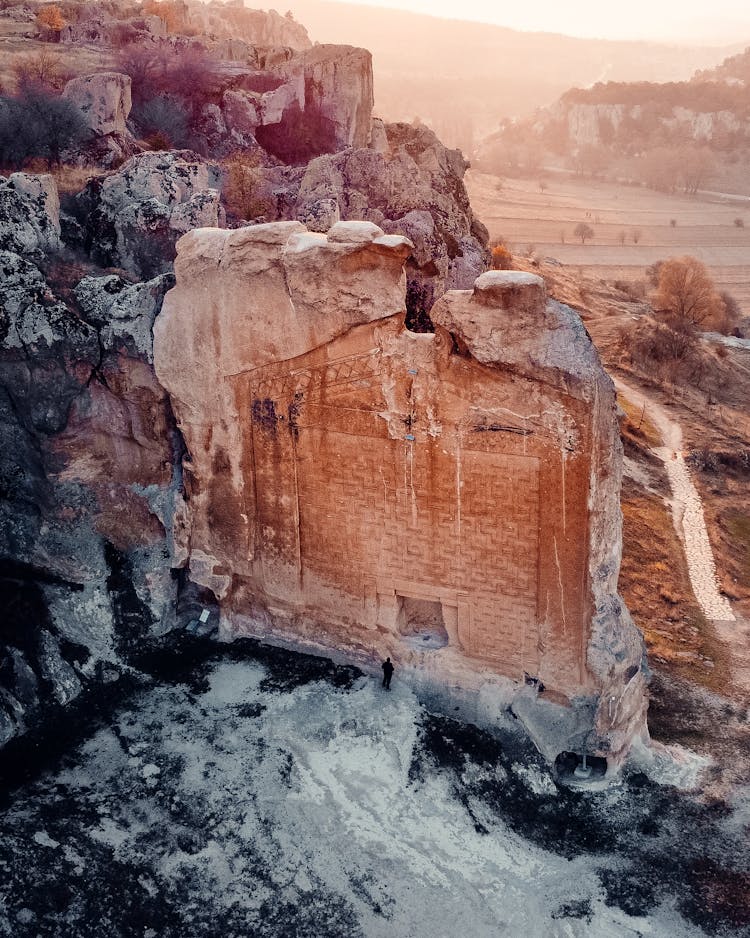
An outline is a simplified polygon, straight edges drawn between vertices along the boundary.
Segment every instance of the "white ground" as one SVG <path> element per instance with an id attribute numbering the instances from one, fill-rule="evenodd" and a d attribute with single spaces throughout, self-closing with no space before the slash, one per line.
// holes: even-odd
<path id="1" fill-rule="evenodd" d="M 165 935 L 342 935 L 372 938 L 637 938 L 696 938 L 704 933 L 683 919 L 668 898 L 643 915 L 631 915 L 608 903 L 597 871 L 618 868 L 612 857 L 583 852 L 569 859 L 528 841 L 499 818 L 494 806 L 475 797 L 463 805 L 450 774 L 434 770 L 415 782 L 409 773 L 423 711 L 411 692 L 396 682 L 390 695 L 366 677 L 346 692 L 321 682 L 283 693 L 259 690 L 265 671 L 259 663 L 242 661 L 215 665 L 207 692 L 191 697 L 181 688 L 162 686 L 151 690 L 112 727 L 95 733 L 72 764 L 18 800 L 3 820 L 2 836 L 12 829 L 25 864 L 56 862 L 55 882 L 68 881 L 79 890 L 107 890 L 89 856 L 92 850 L 105 850 L 123 868 L 144 868 L 136 883 L 158 904 L 179 901 L 184 921 L 176 933 L 148 920 L 139 934 L 153 938 Z M 486 766 L 466 758 L 459 788 L 476 782 L 478 773 L 516 778 L 549 813 L 564 796 L 538 761 Z M 31 900 L 19 907 L 6 879 L 14 861 L 0 862 L 0 935 L 22 936 L 52 933 Z M 593 818 L 612 818 L 639 805 L 638 793 L 616 786 L 607 792 L 581 796 Z M 293 909 L 313 909 L 311 924 L 259 931 L 280 897 Z M 57 914 L 54 934 L 85 938 L 101 932 L 83 927 L 71 911 Z M 45 792 L 64 793 L 65 805 L 75 805 L 73 826 L 45 808 Z M 340 897 L 354 916 L 350 925 L 337 931 L 324 896 Z M 244 930 L 228 930 L 222 921 L 228 915 L 246 923 Z M 193 818 L 192 847 L 184 846 L 189 816 Z M 121 935 L 115 912 L 106 934 Z M 586 914 L 568 914 L 565 908 L 582 902 Z M 96 912 L 106 925 L 110 913 Z"/>

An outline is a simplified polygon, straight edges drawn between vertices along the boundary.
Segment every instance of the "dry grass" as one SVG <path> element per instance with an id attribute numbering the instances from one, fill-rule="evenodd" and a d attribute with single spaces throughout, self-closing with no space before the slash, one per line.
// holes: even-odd
<path id="1" fill-rule="evenodd" d="M 623 524 L 623 557 L 619 587 L 635 621 L 644 634 L 651 661 L 670 673 L 713 690 L 726 689 L 730 664 L 726 649 L 717 638 L 710 623 L 704 617 L 693 595 L 681 545 L 677 537 L 669 510 L 661 498 L 645 491 L 630 480 L 625 480 L 622 496 Z"/>
<path id="2" fill-rule="evenodd" d="M 750 313 L 750 224 L 740 228 L 733 222 L 743 211 L 736 202 L 664 194 L 641 188 L 587 180 L 564 175 L 549 177 L 547 191 L 540 193 L 536 179 L 508 179 L 498 193 L 496 177 L 469 171 L 466 183 L 474 210 L 488 228 L 491 238 L 504 237 L 517 246 L 533 242 L 540 257 L 551 256 L 591 278 L 627 281 L 641 281 L 647 266 L 671 256 L 691 254 L 706 264 L 719 289 L 728 291 L 736 298 L 745 314 Z M 594 228 L 595 238 L 583 245 L 572 237 L 573 228 L 583 220 Z M 636 245 L 631 235 L 635 229 L 642 233 Z M 620 234 L 626 232 L 625 244 L 620 243 Z M 670 224 L 672 217 L 678 222 L 674 227 Z"/>
<path id="3" fill-rule="evenodd" d="M 89 180 L 103 174 L 93 168 L 83 168 L 71 166 L 54 166 L 48 170 L 54 177 L 57 185 L 58 191 L 61 196 L 78 194 L 85 187 Z"/>
<path id="4" fill-rule="evenodd" d="M 617 399 L 618 404 L 626 416 L 621 429 L 624 436 L 628 436 L 637 441 L 642 441 L 652 447 L 658 447 L 662 445 L 662 438 L 660 433 L 648 416 L 647 410 L 636 406 L 622 394 L 618 392 Z"/>

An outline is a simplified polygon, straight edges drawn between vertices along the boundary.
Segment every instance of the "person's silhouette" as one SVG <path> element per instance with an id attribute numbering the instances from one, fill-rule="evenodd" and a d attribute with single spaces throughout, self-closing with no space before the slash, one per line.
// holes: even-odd
<path id="1" fill-rule="evenodd" d="M 382 663 L 383 677 L 382 686 L 389 690 L 394 669 L 394 666 L 391 661 L 390 657 L 387 657 L 386 661 Z"/>

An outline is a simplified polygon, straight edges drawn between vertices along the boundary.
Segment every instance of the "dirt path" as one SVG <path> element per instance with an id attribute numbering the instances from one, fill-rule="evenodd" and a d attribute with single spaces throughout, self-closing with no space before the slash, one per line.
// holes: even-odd
<path id="1" fill-rule="evenodd" d="M 675 527 L 684 547 L 691 584 L 697 601 L 707 619 L 723 622 L 735 622 L 735 616 L 728 601 L 719 591 L 714 558 L 707 531 L 700 496 L 692 480 L 681 451 L 682 433 L 680 426 L 670 418 L 665 409 L 643 392 L 626 384 L 620 378 L 614 378 L 616 387 L 627 399 L 640 408 L 645 408 L 651 421 L 660 433 L 664 445 L 652 450 L 664 463 L 672 492 L 671 506 Z"/>

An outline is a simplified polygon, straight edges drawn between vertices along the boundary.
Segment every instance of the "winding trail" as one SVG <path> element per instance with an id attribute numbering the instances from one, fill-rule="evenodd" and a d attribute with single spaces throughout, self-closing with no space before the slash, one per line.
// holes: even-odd
<path id="1" fill-rule="evenodd" d="M 720 594 L 714 557 L 708 536 L 701 498 L 693 482 L 681 451 L 682 433 L 680 426 L 670 418 L 664 408 L 643 392 L 626 384 L 620 378 L 613 378 L 617 390 L 636 406 L 645 408 L 651 421 L 662 436 L 663 446 L 651 449 L 664 464 L 672 492 L 671 508 L 675 527 L 684 547 L 690 581 L 696 599 L 707 619 L 722 622 L 736 622 L 729 600 Z"/>

